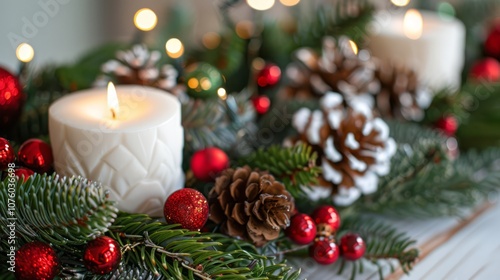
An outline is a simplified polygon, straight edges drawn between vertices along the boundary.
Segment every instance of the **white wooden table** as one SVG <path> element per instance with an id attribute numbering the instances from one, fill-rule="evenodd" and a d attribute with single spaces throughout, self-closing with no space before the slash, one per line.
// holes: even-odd
<path id="1" fill-rule="evenodd" d="M 417 246 L 421 251 L 421 257 L 408 276 L 399 271 L 391 272 L 389 266 L 384 266 L 384 275 L 387 280 L 400 279 L 408 280 L 419 279 L 427 279 L 431 280 L 438 279 L 467 279 L 488 280 L 500 279 L 500 203 L 492 205 L 485 205 L 472 214 L 465 220 L 454 218 L 442 218 L 422 221 L 406 220 L 389 220 L 393 225 L 418 241 Z M 301 260 L 299 265 L 302 269 L 302 279 L 316 280 L 337 279 L 349 279 L 350 270 L 347 266 L 341 276 L 337 275 L 338 265 L 322 266 L 309 259 Z M 379 279 L 377 271 L 373 265 L 366 263 L 364 273 L 357 275 L 356 279 Z"/>

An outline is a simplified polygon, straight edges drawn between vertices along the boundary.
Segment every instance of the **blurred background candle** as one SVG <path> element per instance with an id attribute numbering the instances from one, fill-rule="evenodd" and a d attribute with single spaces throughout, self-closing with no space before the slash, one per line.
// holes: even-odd
<path id="1" fill-rule="evenodd" d="M 151 88 L 138 86 L 117 86 L 116 90 L 110 85 L 107 93 L 105 89 L 91 89 L 70 94 L 54 102 L 49 109 L 49 124 L 50 138 L 54 153 L 55 168 L 58 173 L 66 176 L 81 175 L 91 180 L 99 181 L 111 189 L 111 198 L 119 203 L 118 208 L 123 211 L 161 216 L 165 199 L 173 192 L 183 185 L 183 173 L 181 167 L 183 143 L 183 129 L 181 125 L 181 112 L 179 100 L 166 92 Z"/>
<path id="2" fill-rule="evenodd" d="M 388 19 L 375 18 L 373 26 L 374 31 L 368 39 L 368 46 L 374 56 L 384 60 L 389 60 L 401 65 L 406 65 L 416 70 L 423 82 L 429 85 L 432 89 L 439 90 L 447 87 L 458 88 L 461 81 L 461 72 L 464 64 L 465 30 L 464 24 L 455 18 L 440 16 L 436 13 L 419 11 L 410 9 L 403 15 L 391 15 Z"/>

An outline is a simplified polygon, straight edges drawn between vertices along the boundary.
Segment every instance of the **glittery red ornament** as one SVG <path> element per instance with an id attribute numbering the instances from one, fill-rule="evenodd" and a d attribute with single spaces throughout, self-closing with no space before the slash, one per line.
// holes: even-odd
<path id="1" fill-rule="evenodd" d="M 196 152 L 191 159 L 190 166 L 193 173 L 195 177 L 199 180 L 207 182 L 214 181 L 217 175 L 222 171 L 229 167 L 229 159 L 226 153 L 220 149 L 213 147 L 208 147 L 210 148 L 203 149 Z"/>
<path id="2" fill-rule="evenodd" d="M 54 249 L 48 244 L 38 241 L 34 241 L 25 244 L 16 252 L 15 259 L 15 276 L 17 280 L 43 280 L 54 279 L 59 274 L 60 268 L 60 262 Z"/>
<path id="3" fill-rule="evenodd" d="M 22 92 L 22 88 L 18 80 L 18 78 L 5 69 L 0 67 L 0 127 L 5 127 L 12 124 L 17 121 L 21 113 L 25 98 L 24 94 Z"/>
<path id="4" fill-rule="evenodd" d="M 364 241 L 358 234 L 352 233 L 346 233 L 340 240 L 340 253 L 344 259 L 353 261 L 361 258 L 364 254 L 366 249 L 366 245 Z"/>
<path id="5" fill-rule="evenodd" d="M 194 189 L 184 188 L 172 193 L 167 199 L 164 205 L 164 215 L 167 223 L 174 224 L 180 224 L 183 228 L 196 231 L 202 228 L 205 224 L 208 218 L 209 212 L 209 208 L 207 200 L 203 194 Z"/>
<path id="6" fill-rule="evenodd" d="M 309 216 L 305 214 L 300 213 L 295 215 L 291 218 L 290 225 L 285 231 L 287 237 L 297 244 L 302 245 L 311 243 L 314 239 L 317 231 L 313 219 Z"/>
<path id="7" fill-rule="evenodd" d="M 86 268 L 91 272 L 95 274 L 103 275 L 115 270 L 119 266 L 121 259 L 121 254 L 120 247 L 117 241 L 109 237 L 105 236 L 101 236 L 89 242 L 86 247 L 84 252 L 83 261 Z"/>
<path id="8" fill-rule="evenodd" d="M 262 96 L 257 96 L 253 98 L 252 99 L 253 104 L 255 109 L 257 113 L 262 115 L 263 114 L 267 113 L 270 108 L 271 104 L 271 102 L 269 98 L 267 96 L 261 95 Z"/>
<path id="9" fill-rule="evenodd" d="M 440 130 L 445 134 L 448 136 L 454 136 L 458 128 L 458 122 L 456 118 L 454 116 L 448 115 L 449 116 L 444 116 L 437 121 L 435 125 L 436 128 Z"/>
<path id="10" fill-rule="evenodd" d="M 41 174 L 50 171 L 53 163 L 53 159 L 52 150 L 50 145 L 41 140 L 37 139 L 29 139 L 20 146 L 18 153 L 18 161 L 23 165 L 31 169 L 36 172 Z"/>
<path id="11" fill-rule="evenodd" d="M 19 177 L 19 179 L 23 178 L 24 182 L 26 182 L 30 176 L 34 174 L 34 171 L 31 170 L 27 168 L 23 167 L 16 167 L 14 170 L 14 175 L 18 177 Z"/>
<path id="12" fill-rule="evenodd" d="M 9 142 L 5 139 L 0 137 L 0 170 L 2 170 L 7 168 L 9 163 L 13 163 L 15 159 L 15 154 L 12 147 Z"/>
<path id="13" fill-rule="evenodd" d="M 318 207 L 314 212 L 313 211 L 312 217 L 317 226 L 323 225 L 327 227 L 327 232 L 328 230 L 331 234 L 335 232 L 339 229 L 340 225 L 340 216 L 336 209 L 333 206 L 327 205 Z"/>
<path id="14" fill-rule="evenodd" d="M 324 239 L 320 239 L 314 242 L 309 248 L 309 254 L 317 263 L 325 265 L 332 264 L 338 259 L 339 255 L 339 250 L 336 244 L 331 239 L 326 238 Z"/>
<path id="15" fill-rule="evenodd" d="M 271 87 L 275 85 L 280 81 L 281 77 L 281 69 L 276 65 L 272 63 L 269 63 L 264 66 L 264 68 L 259 71 L 256 76 L 256 80 L 259 87 Z"/>
<path id="16" fill-rule="evenodd" d="M 490 56 L 492 56 L 498 59 L 500 59 L 500 22 L 498 22 L 490 31 L 485 42 L 485 53 Z"/>
<path id="17" fill-rule="evenodd" d="M 496 60 L 492 58 L 486 58 L 476 62 L 473 66 L 470 74 L 472 78 L 479 80 L 484 80 L 490 82 L 500 81 L 500 63 Z"/>

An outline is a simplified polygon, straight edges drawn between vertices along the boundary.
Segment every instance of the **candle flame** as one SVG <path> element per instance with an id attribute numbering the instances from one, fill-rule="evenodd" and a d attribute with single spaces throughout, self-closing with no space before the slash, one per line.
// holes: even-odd
<path id="1" fill-rule="evenodd" d="M 107 88 L 107 94 L 108 108 L 110 109 L 112 116 L 113 119 L 116 119 L 117 115 L 119 111 L 119 104 L 117 95 L 115 87 L 113 83 L 111 82 L 109 82 Z"/>
<path id="2" fill-rule="evenodd" d="M 354 53 L 355 54 L 357 55 L 359 50 L 358 47 L 354 41 L 350 40 L 349 39 L 349 43 L 351 48 Z"/>
<path id="3" fill-rule="evenodd" d="M 422 16 L 418 11 L 414 9 L 409 9 L 406 13 L 404 17 L 403 27 L 405 35 L 409 38 L 414 40 L 418 39 L 422 36 L 423 26 L 423 20 Z"/>

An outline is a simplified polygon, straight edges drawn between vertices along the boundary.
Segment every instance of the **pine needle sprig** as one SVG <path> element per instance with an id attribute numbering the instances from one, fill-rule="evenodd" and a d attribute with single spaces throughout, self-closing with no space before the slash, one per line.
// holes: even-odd
<path id="1" fill-rule="evenodd" d="M 142 270 L 151 271 L 154 276 L 162 276 L 169 279 L 296 279 L 298 274 L 285 264 L 275 263 L 271 259 L 259 254 L 253 245 L 221 235 L 189 231 L 181 228 L 176 225 L 169 225 L 152 219 L 146 215 L 120 213 L 110 230 L 109 234 L 121 244 L 123 256 L 123 265 L 128 266 L 135 266 Z"/>
<path id="2" fill-rule="evenodd" d="M 8 222 L 8 217 L 16 217 L 16 233 L 27 241 L 37 240 L 50 243 L 57 248 L 72 251 L 96 237 L 105 233 L 113 222 L 118 211 L 114 206 L 114 202 L 107 200 L 108 193 L 99 184 L 80 177 L 67 178 L 56 175 L 40 175 L 36 174 L 25 181 L 16 179 L 14 183 L 15 187 L 15 198 L 11 197 L 12 193 L 9 189 L 9 176 L 0 183 L 0 222 L 2 226 L 2 235 L 7 235 L 6 226 Z M 15 200 L 15 210 L 11 211 L 8 206 L 11 198 Z"/>
<path id="3" fill-rule="evenodd" d="M 301 197 L 304 193 L 302 187 L 316 183 L 317 178 L 321 172 L 320 168 L 316 166 L 317 158 L 317 154 L 313 151 L 311 147 L 303 144 L 292 147 L 284 148 L 278 145 L 270 147 L 266 149 L 261 149 L 246 157 L 240 160 L 240 165 L 247 165 L 262 170 L 266 170 L 284 183 L 290 193 L 295 197 Z"/>

